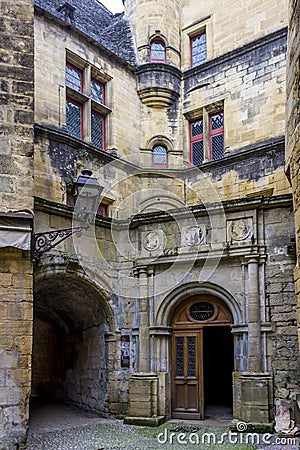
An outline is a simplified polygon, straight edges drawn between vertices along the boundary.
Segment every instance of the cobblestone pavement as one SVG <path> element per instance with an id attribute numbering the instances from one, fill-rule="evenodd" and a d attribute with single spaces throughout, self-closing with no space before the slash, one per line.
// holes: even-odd
<path id="1" fill-rule="evenodd" d="M 124 425 L 121 420 L 105 419 L 89 413 L 84 412 L 72 407 L 53 405 L 45 405 L 32 414 L 29 431 L 27 450 L 155 450 L 160 449 L 171 450 L 188 449 L 215 450 L 219 449 L 232 450 L 252 450 L 256 449 L 289 450 L 295 450 L 299 448 L 298 441 L 294 444 L 286 439 L 282 444 L 276 445 L 277 436 L 268 437 L 270 445 L 265 443 L 262 435 L 255 435 L 247 437 L 246 433 L 230 435 L 229 429 L 226 423 L 209 421 L 188 423 L 172 421 L 157 428 L 143 427 Z M 260 445 L 248 445 L 253 442 Z"/>

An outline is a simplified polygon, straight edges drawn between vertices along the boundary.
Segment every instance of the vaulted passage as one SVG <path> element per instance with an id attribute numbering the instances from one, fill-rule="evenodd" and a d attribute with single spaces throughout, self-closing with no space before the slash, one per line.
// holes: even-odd
<path id="1" fill-rule="evenodd" d="M 96 289 L 80 280 L 63 277 L 47 278 L 35 288 L 34 311 L 34 330 L 32 372 L 32 401 L 61 402 L 73 403 L 79 407 L 99 413 L 105 412 L 105 400 L 107 396 L 107 372 L 105 336 L 109 329 L 108 316 L 105 303 Z"/>

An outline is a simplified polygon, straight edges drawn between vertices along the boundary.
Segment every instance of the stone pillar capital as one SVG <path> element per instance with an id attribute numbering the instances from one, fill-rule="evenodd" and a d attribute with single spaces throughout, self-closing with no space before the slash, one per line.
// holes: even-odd
<path id="1" fill-rule="evenodd" d="M 251 254 L 253 255 L 248 255 L 244 256 L 244 264 L 248 265 L 249 264 L 257 264 L 259 263 L 260 255 L 258 254 Z"/>
<path id="2" fill-rule="evenodd" d="M 141 266 L 134 268 L 133 271 L 134 276 L 140 278 L 145 277 L 143 278 L 153 275 L 154 271 L 153 267 L 149 266 Z"/>

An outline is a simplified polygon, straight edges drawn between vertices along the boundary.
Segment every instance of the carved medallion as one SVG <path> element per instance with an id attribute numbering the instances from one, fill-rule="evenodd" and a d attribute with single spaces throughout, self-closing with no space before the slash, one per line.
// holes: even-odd
<path id="1" fill-rule="evenodd" d="M 238 219 L 240 220 L 235 220 L 230 222 L 228 231 L 229 233 L 229 238 L 236 241 L 240 241 L 245 240 L 250 236 L 252 229 L 252 225 L 250 219 Z"/>
<path id="2" fill-rule="evenodd" d="M 160 234 L 156 231 L 152 231 L 150 232 L 149 232 L 145 235 L 143 243 L 145 249 L 149 251 L 153 251 L 158 249 L 161 245 L 162 244 L 162 240 Z"/>
<path id="3" fill-rule="evenodd" d="M 198 245 L 203 242 L 205 235 L 204 229 L 202 227 L 194 226 L 190 226 L 185 229 L 183 237 L 183 243 L 187 246 L 194 246 Z"/>

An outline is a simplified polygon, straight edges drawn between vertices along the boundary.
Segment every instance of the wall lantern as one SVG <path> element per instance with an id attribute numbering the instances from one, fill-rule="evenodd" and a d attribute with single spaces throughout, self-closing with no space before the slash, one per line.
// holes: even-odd
<path id="1" fill-rule="evenodd" d="M 74 197 L 75 204 L 74 211 L 74 218 L 80 225 L 75 227 L 52 230 L 47 232 L 38 233 L 33 235 L 32 244 L 32 255 L 33 261 L 37 259 L 43 254 L 53 248 L 73 234 L 75 234 L 80 237 L 83 229 L 88 229 L 92 222 L 100 202 L 100 198 L 103 188 L 92 174 L 91 169 L 83 169 L 72 189 L 72 194 Z"/>

